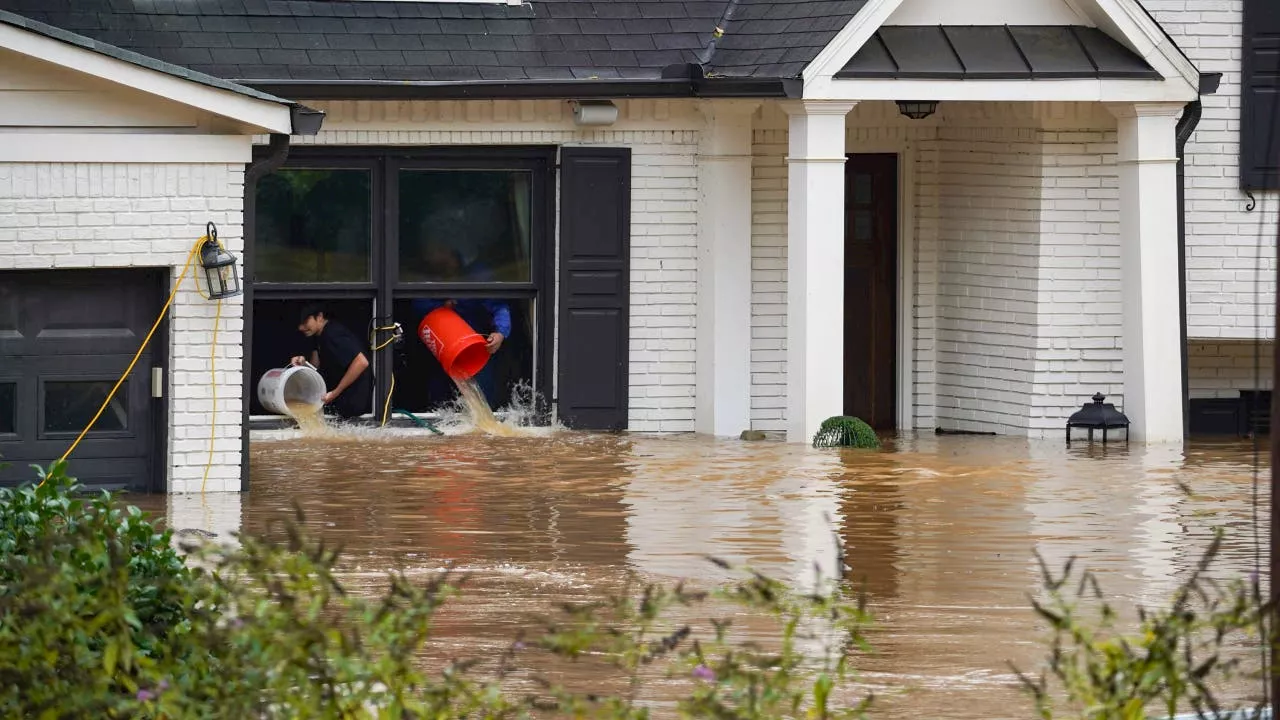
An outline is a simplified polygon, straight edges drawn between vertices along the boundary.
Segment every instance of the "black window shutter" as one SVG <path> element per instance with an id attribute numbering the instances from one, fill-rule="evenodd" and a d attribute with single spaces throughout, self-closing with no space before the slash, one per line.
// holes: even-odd
<path id="1" fill-rule="evenodd" d="M 629 287 L 631 154 L 628 148 L 565 148 L 561 150 L 559 306 L 558 407 L 560 420 L 570 428 L 595 430 L 626 430 L 628 411 Z"/>
<path id="2" fill-rule="evenodd" d="M 1280 189 L 1280 3 L 1275 0 L 1245 0 L 1243 20 L 1243 69 L 1241 95 L 1240 171 L 1242 188 L 1248 190 Z"/>

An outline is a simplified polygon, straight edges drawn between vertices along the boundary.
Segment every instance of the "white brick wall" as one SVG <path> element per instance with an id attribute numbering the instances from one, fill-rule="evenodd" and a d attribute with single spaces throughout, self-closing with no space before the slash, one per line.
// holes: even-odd
<path id="1" fill-rule="evenodd" d="M 0 269 L 92 268 L 97 267 L 167 267 L 175 279 L 208 221 L 217 224 L 220 241 L 234 253 L 241 254 L 244 169 L 241 165 L 136 164 L 0 164 Z M 243 306 L 239 298 L 225 301 L 217 346 L 218 407 L 215 425 L 209 364 L 215 305 L 199 295 L 189 274 L 171 309 L 170 338 L 153 338 L 153 342 L 171 342 L 169 470 L 168 488 L 172 492 L 200 491 L 207 460 L 211 426 L 216 434 L 213 463 L 206 490 L 213 491 L 240 489 L 241 438 L 241 362 Z"/>
<path id="2" fill-rule="evenodd" d="M 1068 417 L 1097 391 L 1119 406 L 1123 405 L 1122 326 L 1118 177 L 1116 171 L 1116 133 L 1112 130 L 1049 130 L 1036 133 L 1042 156 L 1042 175 L 1039 230 L 1038 327 L 1033 385 L 1031 389 L 1028 426 L 1032 431 L 1059 432 Z"/>
<path id="3" fill-rule="evenodd" d="M 939 425 L 952 429 L 1024 431 L 1033 377 L 1037 322 L 1038 228 L 1040 192 L 1040 149 L 1032 130 L 1013 128 L 957 128 L 944 126 L 939 132 L 939 215 L 943 220 L 939 234 L 937 372 L 937 409 Z"/>
<path id="4" fill-rule="evenodd" d="M 1222 83 L 1217 95 L 1203 97 L 1204 115 L 1187 148 L 1188 333 L 1191 338 L 1252 338 L 1259 332 L 1265 339 L 1274 337 L 1273 307 L 1275 266 L 1274 235 L 1280 204 L 1275 193 L 1260 194 L 1255 212 L 1245 212 L 1249 201 L 1239 190 L 1238 162 L 1240 118 L 1241 38 L 1243 0 L 1142 0 L 1144 4 L 1202 72 L 1223 72 Z M 1262 269 L 1259 295 L 1255 296 L 1254 267 Z M 1256 260 L 1261 238 L 1262 242 L 1261 264 Z"/>
<path id="5" fill-rule="evenodd" d="M 530 145 L 631 147 L 633 156 L 632 199 L 629 430 L 652 432 L 686 432 L 694 429 L 695 376 L 697 201 L 697 153 L 704 120 L 690 101 L 620 101 L 620 120 L 607 130 L 575 127 L 568 103 L 553 101 L 444 102 L 338 102 L 317 104 L 329 113 L 323 131 L 314 138 L 294 138 L 297 144 L 346 145 Z"/>

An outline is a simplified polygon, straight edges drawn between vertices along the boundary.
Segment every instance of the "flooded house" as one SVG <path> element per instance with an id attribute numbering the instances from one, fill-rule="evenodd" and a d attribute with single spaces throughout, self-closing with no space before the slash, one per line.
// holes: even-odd
<path id="1" fill-rule="evenodd" d="M 423 301 L 482 300 L 505 308 L 504 341 L 492 361 L 495 406 L 508 402 L 513 387 L 530 386 L 569 428 L 733 436 L 752 428 L 805 443 L 829 415 L 856 414 L 880 430 L 951 430 L 1059 437 L 1068 416 L 1099 391 L 1129 416 L 1135 441 L 1180 442 L 1188 432 L 1248 433 L 1269 404 L 1275 245 L 1262 240 L 1276 220 L 1279 8 L 1265 0 L 708 0 L 0 0 L 0 455 L 14 464 L 4 481 L 59 456 L 94 415 L 148 333 L 208 222 L 237 262 L 244 293 L 216 304 L 188 279 L 122 388 L 77 451 L 80 477 L 101 484 L 171 492 L 243 489 L 248 477 L 248 425 L 264 412 L 253 391 L 257 378 L 300 353 L 299 310 L 318 301 L 367 345 L 373 368 L 371 407 L 429 413 L 451 390 L 417 335 Z M 204 479 L 211 434 L 216 464 Z"/>

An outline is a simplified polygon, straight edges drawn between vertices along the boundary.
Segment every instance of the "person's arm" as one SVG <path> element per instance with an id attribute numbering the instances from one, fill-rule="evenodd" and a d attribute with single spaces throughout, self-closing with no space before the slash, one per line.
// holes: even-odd
<path id="1" fill-rule="evenodd" d="M 325 404 L 331 403 L 338 397 L 359 378 L 362 373 L 369 367 L 369 361 L 362 352 L 356 355 L 338 384 L 333 390 L 326 394 L 324 400 Z"/>
<path id="2" fill-rule="evenodd" d="M 486 337 L 486 346 L 491 355 L 496 353 L 506 338 L 510 336 L 511 330 L 510 308 L 505 302 L 488 300 L 483 303 L 492 315 L 495 332 Z"/>

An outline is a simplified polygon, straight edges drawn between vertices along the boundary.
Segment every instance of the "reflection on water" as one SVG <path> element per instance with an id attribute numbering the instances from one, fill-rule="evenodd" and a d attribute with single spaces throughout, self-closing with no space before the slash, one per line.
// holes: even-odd
<path id="1" fill-rule="evenodd" d="M 1126 603 L 1161 604 L 1220 524 L 1231 531 L 1218 574 L 1239 577 L 1254 569 L 1251 517 L 1253 451 L 1248 444 L 1193 445 L 1189 449 L 1077 446 L 1019 439 L 926 437 L 897 440 L 881 453 L 704 439 L 584 435 L 562 432 L 543 437 L 429 436 L 367 431 L 347 441 L 285 439 L 254 442 L 250 491 L 240 496 L 142 498 L 181 526 L 224 532 L 237 522 L 250 532 L 268 532 L 268 521 L 299 504 L 311 526 L 346 547 L 351 582 L 370 587 L 389 566 L 424 572 L 451 566 L 475 572 L 471 587 L 440 623 L 443 655 L 499 646 L 550 602 L 617 589 L 630 570 L 658 579 L 688 577 L 711 583 L 729 576 L 702 558 L 712 554 L 800 582 L 835 569 L 834 527 L 847 547 L 848 578 L 865 586 L 879 624 L 872 638 L 876 653 L 859 661 L 864 683 L 882 696 L 875 717 L 1028 718 L 1030 706 L 1012 686 L 1009 661 L 1031 669 L 1044 655 L 1044 634 L 1027 607 L 1039 579 L 1034 550 L 1056 565 L 1073 554 L 1098 573 L 1108 593 Z M 1235 699 L 1251 698 L 1252 687 L 1233 688 Z"/>

